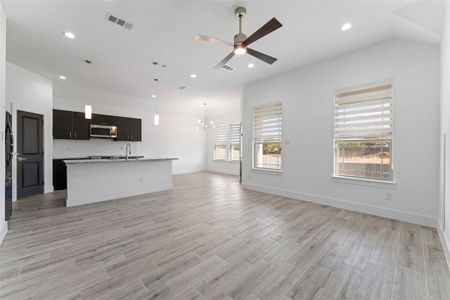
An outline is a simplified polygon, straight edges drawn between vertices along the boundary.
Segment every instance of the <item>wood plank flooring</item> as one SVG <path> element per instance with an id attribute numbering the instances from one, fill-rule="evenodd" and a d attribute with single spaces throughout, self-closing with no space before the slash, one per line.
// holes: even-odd
<path id="1" fill-rule="evenodd" d="M 67 209 L 64 205 L 65 194 L 60 192 L 21 200 L 15 203 L 13 218 L 9 223 L 9 231 L 0 249 L 0 299 L 253 299 L 450 299 L 450 275 L 436 229 L 242 189 L 236 177 L 206 173 L 174 176 L 174 190 L 165 192 Z"/>

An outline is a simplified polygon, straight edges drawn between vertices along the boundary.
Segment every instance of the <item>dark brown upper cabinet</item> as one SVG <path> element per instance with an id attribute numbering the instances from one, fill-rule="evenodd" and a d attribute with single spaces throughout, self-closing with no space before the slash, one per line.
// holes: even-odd
<path id="1" fill-rule="evenodd" d="M 80 112 L 72 112 L 72 124 L 74 139 L 81 140 L 89 140 L 90 120 L 85 118 L 85 114 Z"/>
<path id="2" fill-rule="evenodd" d="M 132 141 L 142 141 L 142 120 L 140 119 L 129 118 L 130 124 L 129 126 L 130 136 L 129 140 Z"/>
<path id="3" fill-rule="evenodd" d="M 116 118 L 117 134 L 117 140 L 120 141 L 129 141 L 130 139 L 130 125 L 129 118 L 123 117 L 118 117 Z"/>
<path id="4" fill-rule="evenodd" d="M 72 128 L 72 112 L 68 111 L 58 110 L 53 110 L 53 138 L 56 139 L 71 139 L 72 133 L 71 134 Z"/>
<path id="5" fill-rule="evenodd" d="M 122 117 L 116 117 L 116 123 L 118 131 L 118 135 L 117 140 L 120 141 L 142 141 L 142 124 L 141 119 L 130 118 Z"/>
<path id="6" fill-rule="evenodd" d="M 53 139 L 64 139 L 89 140 L 90 136 L 89 131 L 90 124 L 103 125 L 112 125 L 117 126 L 118 134 L 116 141 L 142 141 L 142 120 L 140 119 L 131 118 L 99 114 L 93 114 L 92 119 L 90 120 L 85 119 L 83 112 L 75 112 L 53 109 Z"/>
<path id="7" fill-rule="evenodd" d="M 53 139 L 66 139 L 85 140 L 89 140 L 89 128 L 90 120 L 85 119 L 84 114 L 85 113 L 60 110 L 53 110 Z"/>

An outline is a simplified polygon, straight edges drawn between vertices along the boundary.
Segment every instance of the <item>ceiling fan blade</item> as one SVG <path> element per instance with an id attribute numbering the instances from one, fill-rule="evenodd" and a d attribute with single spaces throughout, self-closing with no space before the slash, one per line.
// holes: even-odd
<path id="1" fill-rule="evenodd" d="M 214 69 L 218 69 L 225 65 L 235 54 L 234 55 L 234 51 L 233 51 L 229 54 L 214 67 Z"/>
<path id="2" fill-rule="evenodd" d="M 195 41 L 196 40 L 210 42 L 214 43 L 218 43 L 230 46 L 233 46 L 233 43 L 219 39 L 203 35 L 198 34 L 194 36 Z"/>
<path id="3" fill-rule="evenodd" d="M 243 43 L 244 46 L 247 46 L 259 39 L 283 26 L 282 25 L 276 18 L 275 18 L 273 18 L 261 27 L 255 32 L 246 39 Z"/>
<path id="4" fill-rule="evenodd" d="M 250 48 L 247 48 L 247 52 L 248 54 L 253 56 L 269 64 L 272 64 L 278 59 L 273 57 L 257 51 Z"/>

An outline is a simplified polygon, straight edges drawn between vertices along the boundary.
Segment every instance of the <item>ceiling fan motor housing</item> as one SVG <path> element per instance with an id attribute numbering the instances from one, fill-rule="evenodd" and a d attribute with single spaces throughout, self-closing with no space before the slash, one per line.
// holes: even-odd
<path id="1" fill-rule="evenodd" d="M 247 36 L 246 35 L 242 33 L 239 33 L 234 36 L 234 43 L 235 47 L 237 45 L 241 45 L 247 38 Z"/>
<path id="2" fill-rule="evenodd" d="M 238 17 L 245 16 L 246 14 L 246 9 L 243 7 L 237 7 L 235 10 L 235 16 Z"/>

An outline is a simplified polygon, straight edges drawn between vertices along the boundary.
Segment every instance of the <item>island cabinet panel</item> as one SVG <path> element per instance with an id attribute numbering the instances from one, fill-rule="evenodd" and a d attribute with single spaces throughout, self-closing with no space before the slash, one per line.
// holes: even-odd
<path id="1" fill-rule="evenodd" d="M 130 134 L 130 141 L 142 141 L 142 120 L 140 119 L 129 118 L 130 122 L 129 128 Z"/>
<path id="2" fill-rule="evenodd" d="M 66 166 L 63 160 L 64 159 L 54 159 L 53 162 L 53 182 L 54 190 L 63 190 L 67 188 L 67 183 Z"/>

